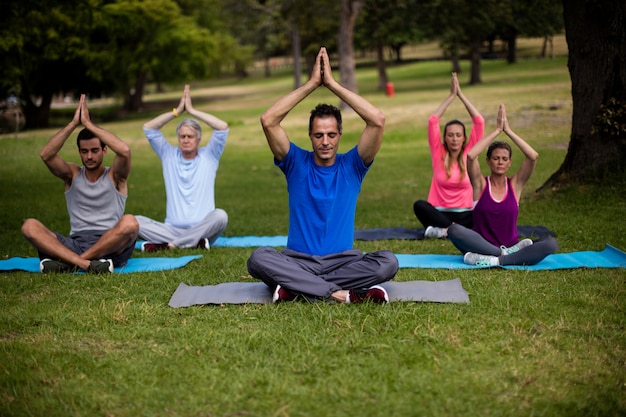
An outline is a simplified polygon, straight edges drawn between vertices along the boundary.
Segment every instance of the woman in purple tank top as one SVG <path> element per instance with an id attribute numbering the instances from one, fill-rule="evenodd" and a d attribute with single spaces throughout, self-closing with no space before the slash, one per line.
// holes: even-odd
<path id="1" fill-rule="evenodd" d="M 469 229 L 459 224 L 452 224 L 448 230 L 448 238 L 464 255 L 464 263 L 481 266 L 514 265 L 534 265 L 557 250 L 558 244 L 552 236 L 536 241 L 530 239 L 518 240 L 517 224 L 519 201 L 523 187 L 532 174 L 536 165 L 538 153 L 511 129 L 506 118 L 505 106 L 501 104 L 498 112 L 496 129 L 488 135 L 484 137 L 469 151 L 467 159 L 468 172 L 472 186 L 475 205 L 473 211 L 473 228 Z M 509 143 L 494 140 L 503 131 L 522 152 L 525 157 L 518 171 L 511 177 L 507 176 L 512 160 L 512 150 Z M 478 157 L 487 148 L 486 160 L 490 170 L 490 175 L 485 177 L 481 173 Z"/>

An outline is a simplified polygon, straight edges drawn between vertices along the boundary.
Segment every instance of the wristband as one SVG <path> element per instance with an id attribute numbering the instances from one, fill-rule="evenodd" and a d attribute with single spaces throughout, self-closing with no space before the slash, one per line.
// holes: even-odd
<path id="1" fill-rule="evenodd" d="M 179 115 L 176 108 L 172 108 L 174 109 L 172 111 L 175 117 L 178 117 Z"/>

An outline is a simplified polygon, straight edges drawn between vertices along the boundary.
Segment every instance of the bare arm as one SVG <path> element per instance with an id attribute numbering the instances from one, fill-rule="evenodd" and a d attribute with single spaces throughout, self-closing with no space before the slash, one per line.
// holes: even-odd
<path id="1" fill-rule="evenodd" d="M 323 84 L 339 98 L 348 105 L 365 121 L 366 125 L 360 137 L 358 144 L 358 154 L 366 165 L 371 164 L 379 150 L 382 143 L 385 120 L 383 112 L 374 106 L 362 97 L 339 84 L 333 77 L 328 55 L 326 49 L 322 47 L 316 61 L 321 60 L 324 69 L 323 76 Z"/>
<path id="2" fill-rule="evenodd" d="M 192 104 L 190 95 L 188 90 L 190 86 L 186 85 L 186 90 L 187 94 L 184 94 L 184 109 L 192 116 L 198 119 L 206 124 L 215 130 L 228 130 L 228 124 L 224 121 L 208 113 L 195 109 Z"/>
<path id="3" fill-rule="evenodd" d="M 525 158 L 522 162 L 517 172 L 511 179 L 515 192 L 517 200 L 519 201 L 523 187 L 534 171 L 538 157 L 538 153 L 526 142 L 510 128 L 505 112 L 504 111 L 503 127 L 503 131 L 517 146 L 525 156 Z"/>
<path id="4" fill-rule="evenodd" d="M 456 93 L 459 98 L 466 108 L 466 109 L 472 118 L 477 117 L 475 116 L 480 116 L 480 114 L 470 101 L 466 98 L 462 92 L 455 73 L 454 73 L 453 77 L 455 81 L 457 87 L 457 91 Z"/>
<path id="5" fill-rule="evenodd" d="M 178 106 L 169 111 L 162 114 L 145 123 L 144 123 L 143 127 L 147 129 L 160 129 L 166 124 L 182 114 L 185 109 L 185 101 L 189 94 L 189 85 L 185 85 L 183 94 L 179 102 Z"/>
<path id="6" fill-rule="evenodd" d="M 450 89 L 450 93 L 442 103 L 437 107 L 433 113 L 436 117 L 441 118 L 449 106 L 455 98 L 457 94 L 458 84 L 456 73 L 453 72 L 451 78 Z"/>
<path id="7" fill-rule="evenodd" d="M 277 161 L 281 161 L 287 154 L 290 148 L 290 141 L 288 136 L 281 124 L 282 121 L 291 110 L 321 85 L 320 52 L 317 57 L 310 78 L 306 83 L 282 97 L 263 113 L 260 119 L 261 124 L 269 146 Z"/>
<path id="8" fill-rule="evenodd" d="M 84 95 L 82 95 L 72 120 L 67 125 L 54 135 L 42 149 L 40 153 L 41 158 L 52 174 L 64 181 L 68 188 L 74 176 L 79 169 L 77 165 L 66 161 L 58 155 L 58 153 L 74 130 L 80 125 L 81 107 L 84 101 Z"/>
<path id="9" fill-rule="evenodd" d="M 81 105 L 80 120 L 83 126 L 90 130 L 98 138 L 110 149 L 115 153 L 115 155 L 111 169 L 111 174 L 117 189 L 125 194 L 126 190 L 126 181 L 130 173 L 131 167 L 131 156 L 130 147 L 118 137 L 112 133 L 96 125 L 91 121 L 87 105 L 83 95 L 81 95 Z"/>
<path id="10" fill-rule="evenodd" d="M 498 111 L 496 127 L 492 132 L 480 139 L 468 153 L 467 158 L 468 175 L 473 189 L 473 198 L 475 202 L 478 199 L 482 193 L 486 185 L 485 179 L 481 172 L 480 165 L 478 158 L 483 151 L 490 145 L 503 130 L 505 117 L 504 109 L 504 105 L 501 104 Z"/>

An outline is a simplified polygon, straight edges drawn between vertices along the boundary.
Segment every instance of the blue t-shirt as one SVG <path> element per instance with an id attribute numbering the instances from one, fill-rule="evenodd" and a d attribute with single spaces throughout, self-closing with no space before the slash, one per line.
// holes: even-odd
<path id="1" fill-rule="evenodd" d="M 338 154 L 335 163 L 331 166 L 320 166 L 315 163 L 313 152 L 304 150 L 291 142 L 289 152 L 279 164 L 275 159 L 275 164 L 282 170 L 286 177 L 289 199 L 290 219 L 287 247 L 295 251 L 320 256 L 341 252 L 352 248 L 354 239 L 354 225 L 356 205 L 362 182 L 368 170 L 358 153 L 356 146 L 344 154 Z"/>
<path id="2" fill-rule="evenodd" d="M 169 143 L 159 129 L 148 129 L 144 128 L 144 132 L 151 146 L 159 157 L 161 159 L 166 192 L 166 214 L 165 223 L 178 227 L 186 228 L 195 225 L 206 217 L 208 213 L 215 209 L 214 186 L 220 158 L 224 150 L 229 130 L 214 130 L 207 145 L 198 149 L 198 154 L 194 159 L 188 160 L 184 159 L 180 148 Z"/>

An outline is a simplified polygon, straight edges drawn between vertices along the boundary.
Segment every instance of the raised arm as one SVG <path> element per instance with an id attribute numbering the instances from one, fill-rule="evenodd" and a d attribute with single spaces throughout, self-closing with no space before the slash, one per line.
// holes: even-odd
<path id="1" fill-rule="evenodd" d="M 208 113 L 195 109 L 192 104 L 191 98 L 189 92 L 189 87 L 187 84 L 185 87 L 186 92 L 183 96 L 184 100 L 184 109 L 192 116 L 198 119 L 206 124 L 215 130 L 228 130 L 228 124 L 224 121 Z"/>
<path id="2" fill-rule="evenodd" d="M 166 124 L 182 114 L 185 109 L 185 104 L 186 100 L 189 95 L 189 85 L 185 85 L 183 94 L 179 102 L 178 106 L 169 111 L 157 116 L 148 122 L 144 123 L 143 127 L 147 129 L 160 129 Z"/>
<path id="3" fill-rule="evenodd" d="M 322 61 L 324 70 L 323 73 L 323 84 L 340 99 L 353 109 L 364 121 L 366 125 L 362 133 L 358 142 L 358 154 L 366 165 L 371 164 L 379 150 L 382 143 L 385 120 L 383 112 L 374 106 L 362 97 L 339 84 L 333 77 L 329 59 L 326 48 L 322 47 L 315 62 Z"/>
<path id="4" fill-rule="evenodd" d="M 281 124 L 282 121 L 291 110 L 321 85 L 320 51 L 316 59 L 310 78 L 306 83 L 282 97 L 277 101 L 261 115 L 260 120 L 262 127 L 270 148 L 277 161 L 282 161 L 289 151 L 290 147 L 290 141 L 288 136 Z"/>
<path id="5" fill-rule="evenodd" d="M 502 105 L 504 115 L 503 120 L 503 131 L 517 146 L 524 155 L 525 157 L 520 166 L 516 174 L 511 177 L 511 179 L 518 202 L 519 201 L 523 187 L 534 171 L 538 157 L 538 153 L 526 142 L 511 129 L 508 122 L 504 108 L 504 105 Z"/>
<path id="6" fill-rule="evenodd" d="M 42 149 L 40 153 L 41 158 L 53 175 L 64 181 L 67 188 L 71 184 L 73 177 L 79 168 L 76 164 L 70 163 L 61 158 L 58 154 L 67 139 L 80 124 L 81 110 L 84 100 L 84 95 L 81 95 L 79 103 L 72 119 L 67 125 L 54 135 Z"/>
<path id="7" fill-rule="evenodd" d="M 451 77 L 450 88 L 450 93 L 442 103 L 437 107 L 433 113 L 437 118 L 441 118 L 449 106 L 454 100 L 457 95 L 458 83 L 457 76 L 455 72 L 453 72 Z"/>
<path id="8" fill-rule="evenodd" d="M 468 174 L 473 190 L 473 200 L 476 201 L 480 196 L 486 185 L 485 179 L 481 172 L 480 165 L 478 158 L 504 129 L 504 123 L 505 117 L 504 106 L 502 103 L 499 107 L 495 129 L 487 135 L 480 139 L 469 151 L 467 157 L 467 166 Z"/>
<path id="9" fill-rule="evenodd" d="M 126 195 L 126 181 L 130 173 L 131 167 L 131 155 L 130 147 L 118 137 L 112 133 L 98 126 L 91 121 L 87 105 L 83 95 L 81 95 L 81 106 L 80 119 L 83 126 L 88 129 L 106 145 L 111 150 L 115 153 L 115 155 L 110 172 L 118 190 Z"/>
<path id="10" fill-rule="evenodd" d="M 472 118 L 476 117 L 477 116 L 481 116 L 479 112 L 473 105 L 464 95 L 460 87 L 460 85 L 456 76 L 454 73 L 453 77 L 455 81 L 456 85 L 456 93 L 459 98 L 466 108 L 466 109 Z"/>

